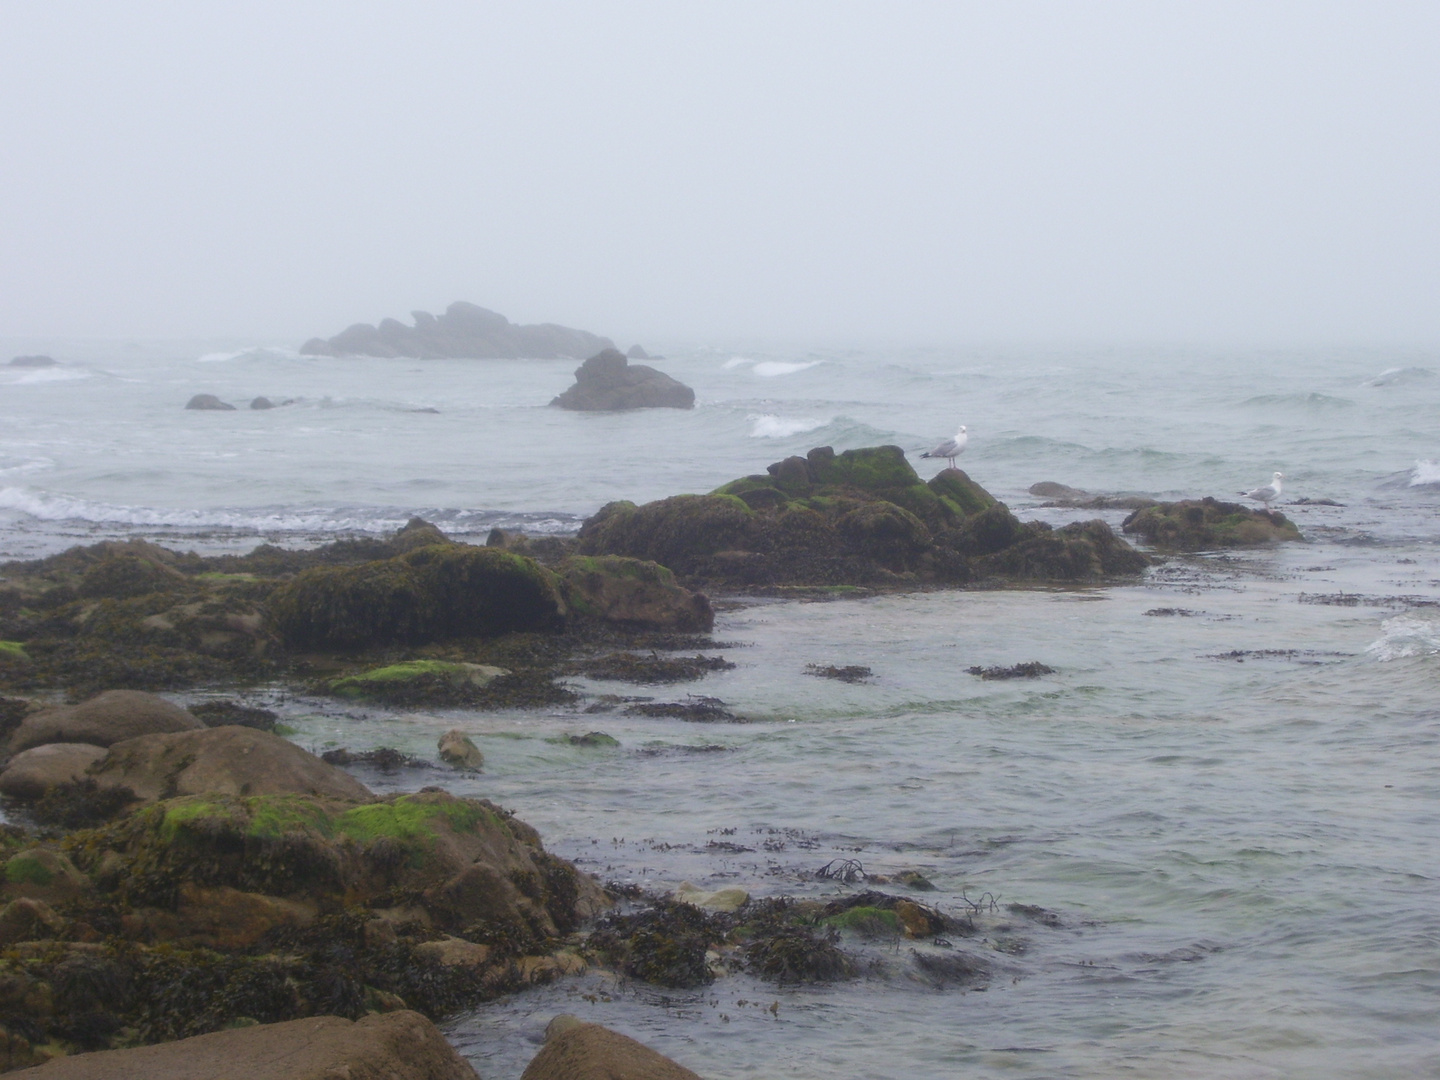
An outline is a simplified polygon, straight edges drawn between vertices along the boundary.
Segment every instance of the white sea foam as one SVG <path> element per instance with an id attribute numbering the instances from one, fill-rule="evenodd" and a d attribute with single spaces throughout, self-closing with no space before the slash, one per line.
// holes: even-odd
<path id="1" fill-rule="evenodd" d="M 810 431 L 824 426 L 829 421 L 802 417 L 784 417 L 773 414 L 751 414 L 746 418 L 751 424 L 750 436 L 756 438 L 784 438 Z"/>
<path id="2" fill-rule="evenodd" d="M 825 361 L 819 360 L 803 362 L 766 361 L 755 364 L 753 370 L 756 375 L 762 377 L 777 377 L 796 373 L 817 366 Z"/>
<path id="3" fill-rule="evenodd" d="M 1408 486 L 1414 487 L 1419 486 L 1440 485 L 1440 462 L 1430 459 L 1421 459 L 1416 461 Z"/>
<path id="4" fill-rule="evenodd" d="M 1440 654 L 1440 620 L 1407 613 L 1387 619 L 1382 623 L 1382 635 L 1365 649 L 1373 659 L 1383 662 L 1410 657 Z"/>
<path id="5" fill-rule="evenodd" d="M 199 357 L 197 363 L 222 363 L 248 357 L 265 358 L 292 359 L 299 358 L 299 354 L 293 350 L 278 346 L 252 346 L 228 352 L 218 352 L 205 354 Z"/>
<path id="6" fill-rule="evenodd" d="M 550 534 L 574 533 L 581 519 L 573 515 L 414 507 L 301 506 L 194 508 L 190 509 L 120 505 L 82 499 L 24 487 L 0 487 L 0 510 L 16 511 L 42 521 L 81 522 L 94 525 L 186 529 L 221 529 L 260 533 L 388 533 L 399 529 L 417 514 L 455 534 L 487 531 L 494 527 Z"/>
<path id="7" fill-rule="evenodd" d="M 757 361 L 751 358 L 735 356 L 723 363 L 724 369 L 732 369 L 743 366 L 750 365 L 754 374 L 760 377 L 770 378 L 792 374 L 814 367 L 825 362 L 821 360 L 799 361 Z"/>
<path id="8" fill-rule="evenodd" d="M 55 367 L 30 370 L 12 380 L 13 384 L 20 385 L 72 381 L 87 379 L 93 376 L 95 372 L 87 368 Z"/>

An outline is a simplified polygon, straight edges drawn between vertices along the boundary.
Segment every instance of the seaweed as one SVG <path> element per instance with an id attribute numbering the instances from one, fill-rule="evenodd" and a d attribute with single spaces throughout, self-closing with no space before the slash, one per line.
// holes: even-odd
<path id="1" fill-rule="evenodd" d="M 1035 678 L 1055 673 L 1055 669 L 1037 661 L 1031 661 L 1008 666 L 993 666 L 989 667 L 973 666 L 966 669 L 968 673 L 984 680 L 1005 680 L 1021 678 Z"/>
<path id="2" fill-rule="evenodd" d="M 863 683 L 874 675 L 870 667 L 857 665 L 839 666 L 830 665 L 826 666 L 811 663 L 806 665 L 805 673 L 812 676 L 831 679 L 848 683 Z"/>
<path id="3" fill-rule="evenodd" d="M 671 684 L 699 679 L 711 672 L 735 669 L 736 664 L 721 657 L 710 657 L 698 654 L 691 657 L 661 657 L 652 652 L 648 657 L 629 652 L 620 652 L 575 664 L 576 672 L 598 680 L 622 681 L 637 684 Z"/>
<path id="4" fill-rule="evenodd" d="M 640 703 L 631 705 L 624 710 L 626 715 L 675 718 L 693 722 L 711 723 L 716 722 L 744 722 L 726 709 L 723 700 L 712 697 L 689 695 L 684 702 Z"/>

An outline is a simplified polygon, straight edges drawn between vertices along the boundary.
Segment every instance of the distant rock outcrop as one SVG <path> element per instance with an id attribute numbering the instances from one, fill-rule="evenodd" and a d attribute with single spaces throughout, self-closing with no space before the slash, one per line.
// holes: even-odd
<path id="1" fill-rule="evenodd" d="M 549 403 L 567 409 L 586 411 L 606 411 L 650 407 L 693 408 L 695 399 L 694 391 L 673 378 L 647 365 L 631 365 L 624 354 L 613 348 L 607 348 L 586 360 L 575 372 L 577 383 Z"/>
<path id="2" fill-rule="evenodd" d="M 212 394 L 197 394 L 190 399 L 185 408 L 189 410 L 235 411 L 235 406 L 227 403 Z"/>
<path id="3" fill-rule="evenodd" d="M 553 359 L 591 355 L 597 350 L 614 346 L 610 339 L 555 324 L 515 325 L 502 315 L 467 302 L 456 301 L 438 316 L 422 311 L 411 312 L 415 325 L 409 326 L 387 317 L 376 326 L 359 323 L 328 339 L 312 338 L 300 347 L 301 354 L 316 356 L 361 356 L 418 358 Z"/>
<path id="4" fill-rule="evenodd" d="M 57 360 L 47 355 L 24 355 L 13 357 L 8 366 L 37 368 L 57 366 Z"/>

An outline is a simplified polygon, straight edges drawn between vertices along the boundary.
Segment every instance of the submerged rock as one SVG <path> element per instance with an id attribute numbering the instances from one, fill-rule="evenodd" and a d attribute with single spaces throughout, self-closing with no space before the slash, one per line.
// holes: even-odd
<path id="1" fill-rule="evenodd" d="M 567 409 L 585 411 L 609 411 L 652 407 L 693 408 L 695 399 L 694 391 L 670 376 L 646 365 L 631 365 L 624 354 L 613 348 L 608 348 L 589 357 L 575 372 L 576 384 L 551 401 L 551 405 Z"/>
<path id="2" fill-rule="evenodd" d="M 342 1076 L 349 1080 L 479 1080 L 478 1075 L 429 1020 L 414 1011 L 403 1010 L 364 1016 L 355 1022 L 338 1016 L 319 1016 L 268 1024 L 251 1024 L 157 1045 L 96 1052 L 56 1059 L 32 1071 L 38 1080 L 329 1080 Z"/>
<path id="3" fill-rule="evenodd" d="M 526 326 L 513 324 L 501 314 L 458 300 L 438 316 L 422 311 L 411 312 L 415 324 L 409 327 L 393 319 L 383 319 L 378 326 L 358 323 L 329 339 L 312 338 L 300 347 L 302 355 L 437 358 L 518 358 L 551 359 L 585 356 L 614 345 L 609 339 L 554 324 Z"/>
<path id="4" fill-rule="evenodd" d="M 57 362 L 54 358 L 47 355 L 20 355 L 12 358 L 9 362 L 9 366 L 17 367 L 38 368 L 57 366 Z"/>
<path id="5" fill-rule="evenodd" d="M 1135 511 L 1121 525 L 1125 533 L 1139 536 L 1157 547 L 1183 551 L 1196 551 L 1232 547 L 1252 547 L 1302 539 L 1299 529 L 1279 511 L 1251 509 L 1239 504 L 1221 502 L 1212 497 L 1159 504 Z"/>
<path id="6" fill-rule="evenodd" d="M 191 410 L 230 411 L 235 411 L 235 406 L 228 404 L 212 394 L 196 394 L 190 399 L 185 408 Z"/>

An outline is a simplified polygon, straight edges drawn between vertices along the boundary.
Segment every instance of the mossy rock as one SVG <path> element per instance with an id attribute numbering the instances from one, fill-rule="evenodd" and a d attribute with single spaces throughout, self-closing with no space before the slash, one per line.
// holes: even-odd
<path id="1" fill-rule="evenodd" d="M 27 653 L 22 642 L 0 640 L 0 664 L 31 664 L 31 659 Z"/>
<path id="2" fill-rule="evenodd" d="M 977 575 L 1016 581 L 1090 583 L 1112 578 L 1142 574 L 1152 560 L 1115 535 L 1106 522 L 1096 520 L 1070 524 L 1056 530 L 1042 522 L 1025 523 L 1014 542 L 994 553 L 972 560 Z"/>
<path id="3" fill-rule="evenodd" d="M 894 911 L 884 908 L 863 905 L 859 905 L 823 919 L 823 924 L 842 930 L 850 930 L 868 937 L 877 937 L 887 934 L 898 935 L 902 932 L 899 918 Z"/>
<path id="4" fill-rule="evenodd" d="M 273 595 L 270 606 L 272 617 L 285 642 L 293 647 L 331 649 L 361 647 L 374 644 L 418 644 L 458 637 L 491 636 L 514 631 L 551 631 L 563 628 L 566 610 L 554 576 L 531 559 L 495 548 L 447 544 L 422 547 L 399 557 L 348 567 L 307 569 Z"/>
<path id="5" fill-rule="evenodd" d="M 705 596 L 680 587 L 670 569 L 652 561 L 613 555 L 577 555 L 565 559 L 556 567 L 568 607 L 579 616 L 623 625 L 688 633 L 710 631 L 714 621 L 713 609 Z"/>
<path id="6" fill-rule="evenodd" d="M 634 508 L 633 504 L 611 504 L 583 524 L 580 535 L 580 554 L 612 554 L 653 561 L 680 574 L 690 573 L 702 559 L 721 551 L 747 548 L 751 542 L 755 514 L 739 496 L 725 495 L 678 495 Z"/>
<path id="7" fill-rule="evenodd" d="M 812 451 L 809 459 L 816 482 L 822 485 L 850 487 L 875 493 L 923 484 L 918 475 L 906 459 L 903 449 L 893 445 L 848 450 L 828 456 L 824 453 L 828 448 Z"/>
<path id="8" fill-rule="evenodd" d="M 943 501 L 948 503 L 959 515 L 966 517 L 979 513 L 997 504 L 997 500 L 963 471 L 957 468 L 947 468 L 931 479 L 928 485 L 931 491 Z"/>
<path id="9" fill-rule="evenodd" d="M 1195 551 L 1227 548 L 1264 546 L 1281 542 L 1303 540 L 1298 528 L 1278 510 L 1259 510 L 1206 497 L 1200 500 L 1185 500 L 1146 507 L 1131 513 L 1122 524 L 1122 532 L 1139 536 L 1154 546 L 1179 551 Z"/>
<path id="10" fill-rule="evenodd" d="M 455 689 L 486 687 L 497 678 L 511 673 L 506 669 L 495 666 L 437 660 L 412 660 L 389 665 L 333 680 L 326 684 L 327 691 L 338 696 L 358 699 L 371 698 L 382 699 L 437 682 Z"/>
<path id="11" fill-rule="evenodd" d="M 96 598 L 107 597 L 121 599 L 153 593 L 187 588 L 188 582 L 184 575 L 156 560 L 133 554 L 118 554 L 99 561 L 84 572 L 78 586 L 79 594 L 84 597 Z"/>
<path id="12" fill-rule="evenodd" d="M 605 903 L 598 888 L 565 863 L 545 853 L 536 832 L 487 801 L 461 798 L 433 790 L 357 804 L 306 796 L 194 796 L 169 800 L 140 810 L 115 825 L 72 834 L 63 842 L 69 855 L 93 873 L 98 886 L 122 905 L 174 911 L 183 924 L 188 917 L 182 900 L 200 890 L 228 890 L 305 902 L 322 910 L 370 905 L 390 907 L 401 896 L 433 925 L 455 931 L 471 929 L 483 934 L 485 922 L 522 950 L 570 929 Z"/>

